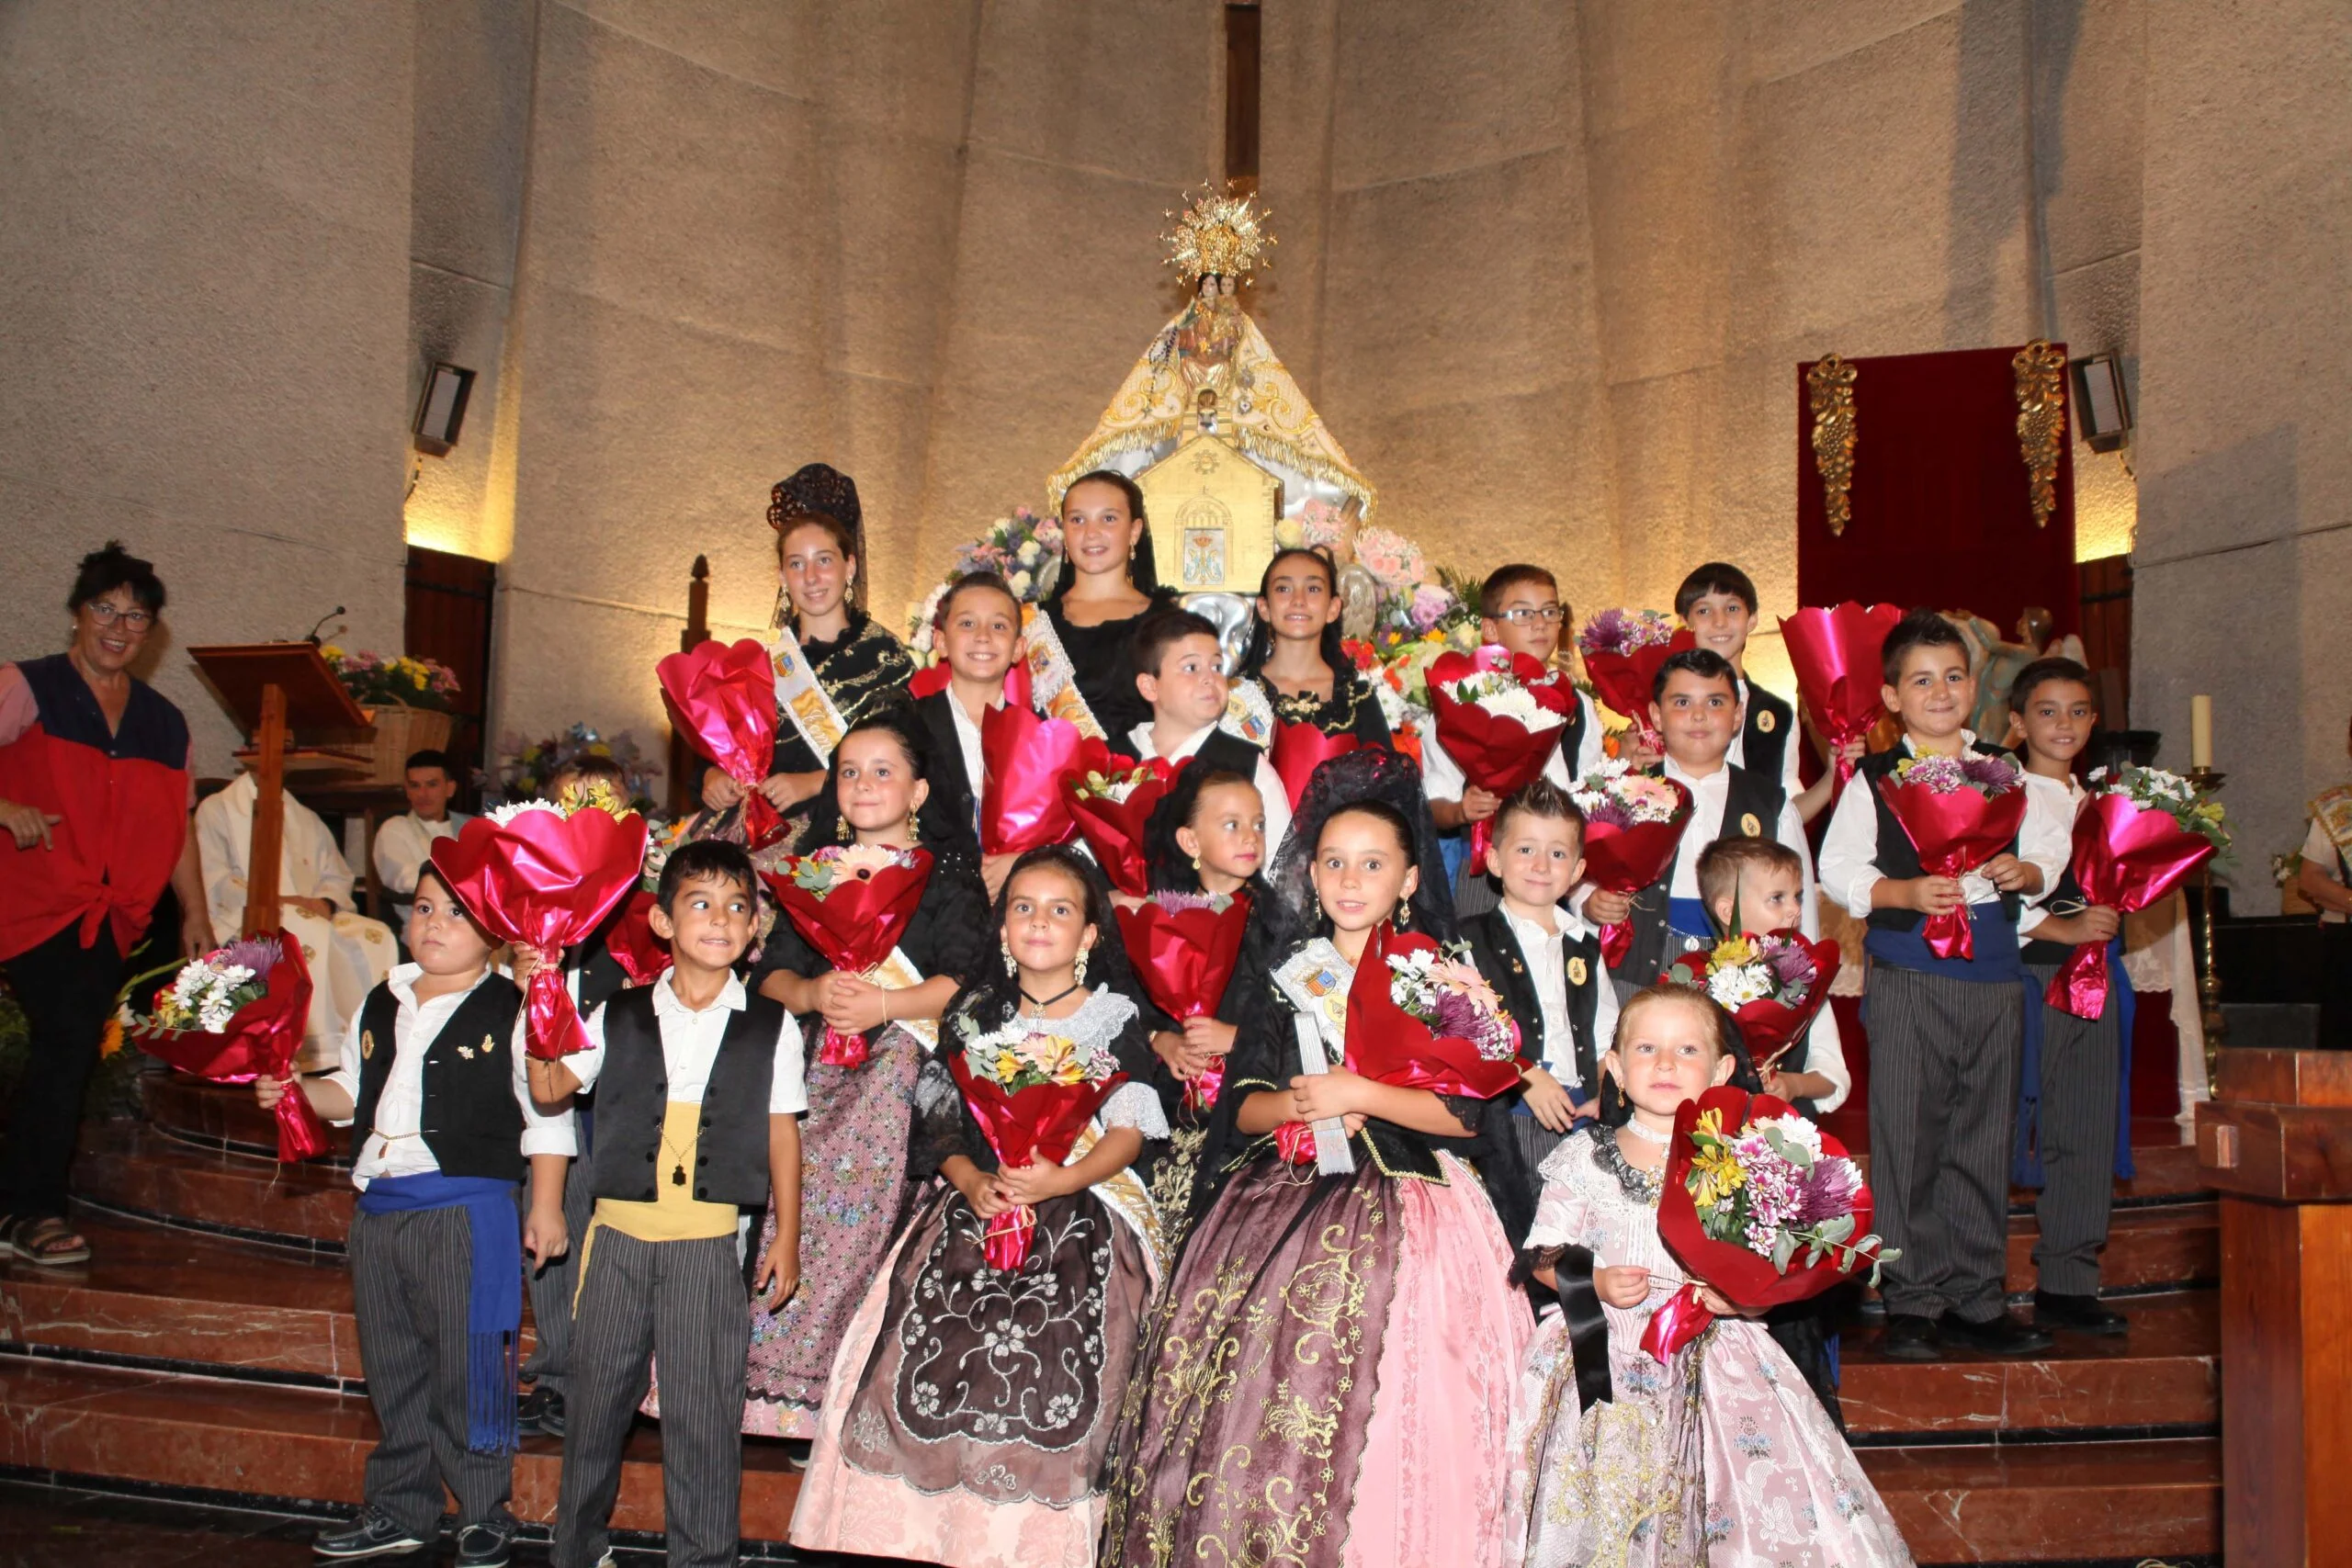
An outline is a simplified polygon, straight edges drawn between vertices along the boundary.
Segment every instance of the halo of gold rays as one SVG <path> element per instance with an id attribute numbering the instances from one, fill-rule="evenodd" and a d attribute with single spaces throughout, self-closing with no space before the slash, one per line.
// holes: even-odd
<path id="1" fill-rule="evenodd" d="M 1258 265 L 1275 242 L 1267 226 L 1271 214 L 1254 208 L 1254 197 L 1228 185 L 1222 192 L 1211 185 L 1194 195 L 1181 215 L 1172 211 L 1164 214 L 1175 221 L 1175 227 L 1162 237 L 1170 246 L 1168 264 L 1178 268 L 1188 287 L 1211 275 L 1240 277 Z"/>

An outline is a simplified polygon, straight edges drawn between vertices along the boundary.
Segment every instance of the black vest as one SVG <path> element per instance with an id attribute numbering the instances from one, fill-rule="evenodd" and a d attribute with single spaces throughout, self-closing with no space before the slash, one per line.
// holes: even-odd
<path id="1" fill-rule="evenodd" d="M 1560 728 L 1558 749 L 1571 784 L 1580 782 L 1578 761 L 1586 725 L 1587 705 L 1564 673 L 1560 678 L 1563 683 L 1568 685 L 1571 702 L 1565 722 Z"/>
<path id="2" fill-rule="evenodd" d="M 922 815 L 947 833 L 977 861 L 981 854 L 972 786 L 966 770 L 959 732 L 951 707 L 956 698 L 944 689 L 915 700 L 912 710 L 922 728 L 926 747 L 925 773 L 930 788 Z"/>
<path id="3" fill-rule="evenodd" d="M 669 1169 L 657 1169 L 669 1097 L 666 1065 L 652 986 L 625 990 L 605 1004 L 603 1026 L 607 1055 L 596 1086 L 595 1135 L 592 1158 L 592 1193 L 597 1198 L 653 1202 Z M 788 1018 L 781 1003 L 752 992 L 746 1007 L 730 1017 L 702 1099 L 695 1167 L 690 1178 L 695 1199 L 752 1209 L 763 1208 L 769 1195 L 769 1104 L 775 1045 Z"/>
<path id="4" fill-rule="evenodd" d="M 2021 961 L 2029 964 L 2053 965 L 2064 964 L 2075 952 L 2075 944 L 2030 938 L 2022 945 Z M 2042 906 L 2052 914 L 2081 908 L 2087 901 L 2070 863 L 2064 871 L 2054 891 Z"/>
<path id="5" fill-rule="evenodd" d="M 1857 765 L 1857 775 L 1869 782 L 1876 819 L 1876 851 L 1872 861 L 1881 874 L 1889 879 L 1910 880 L 1925 874 L 1917 849 L 1887 803 L 1881 786 L 1912 753 L 1900 742 L 1894 748 L 1864 756 Z M 1889 908 L 1871 909 L 1867 919 L 1871 928 L 1907 932 L 1918 930 L 1926 920 L 1918 911 Z M 2016 894 L 2003 893 L 1999 898 L 2006 919 L 2014 926 L 2021 902 Z M 1979 754 L 2014 760 L 2002 749 L 1978 739 L 1972 748 Z M 2014 854 L 2018 840 L 2014 837 L 2003 849 Z"/>
<path id="6" fill-rule="evenodd" d="M 1521 1029 L 1522 1056 L 1538 1065 L 1544 1063 L 1546 1044 L 1544 1014 L 1534 979 L 1507 915 L 1499 907 L 1467 917 L 1462 922 L 1463 936 L 1470 942 L 1478 969 L 1500 995 Z M 1578 986 L 1570 975 L 1566 989 L 1567 1010 L 1573 1035 L 1573 1057 L 1586 1100 L 1598 1093 L 1598 1060 L 1611 1043 L 1595 1040 L 1594 1028 L 1601 972 L 1600 941 L 1596 932 L 1572 938 L 1564 932 L 1556 940 L 1564 946 L 1564 973 L 1573 970 L 1574 960 L 1583 959 L 1586 980 Z"/>
<path id="7" fill-rule="evenodd" d="M 1742 765 L 1748 771 L 1778 781 L 1784 778 L 1787 752 L 1796 718 L 1792 705 L 1750 682 L 1747 682 L 1747 696 L 1741 737 Z"/>
<path id="8" fill-rule="evenodd" d="M 1676 867 L 1685 854 L 1695 858 L 1708 844 L 1692 844 L 1687 840 L 1658 880 L 1634 897 L 1631 917 L 1632 944 L 1617 973 L 1642 987 L 1654 983 L 1674 955 L 1667 953 L 1669 896 Z M 1774 838 L 1786 799 L 1779 774 L 1726 764 L 1728 779 L 1724 814 L 1715 838 Z"/>
<path id="9" fill-rule="evenodd" d="M 446 1177 L 521 1180 L 527 1165 L 520 1147 L 525 1115 L 515 1097 L 510 1055 L 522 992 L 507 978 L 492 974 L 474 987 L 424 1049 L 420 1135 Z M 375 987 L 362 1006 L 359 1089 L 352 1128 L 352 1154 L 356 1157 L 373 1128 L 376 1109 L 394 1062 L 398 1001 L 388 982 Z"/>
<path id="10" fill-rule="evenodd" d="M 1203 769 L 1234 773 L 1255 783 L 1257 764 L 1264 753 L 1261 749 L 1220 728 L 1213 730 L 1195 752 L 1192 761 Z"/>

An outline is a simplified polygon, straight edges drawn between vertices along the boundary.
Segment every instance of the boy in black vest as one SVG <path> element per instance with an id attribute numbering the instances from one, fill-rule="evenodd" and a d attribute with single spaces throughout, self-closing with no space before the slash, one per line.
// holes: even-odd
<path id="1" fill-rule="evenodd" d="M 1834 811 L 1820 856 L 1824 892 L 1870 926 L 1866 1013 L 1871 1055 L 1870 1120 L 1876 1228 L 1903 1256 L 1886 1268 L 1882 1293 L 1889 1316 L 1882 1348 L 1892 1359 L 1935 1359 L 1939 1343 L 1999 1354 L 2030 1354 L 2051 1348 L 2051 1336 L 2010 1316 L 2006 1309 L 2007 1203 L 2023 1028 L 2017 921 L 2019 900 L 2054 886 L 2071 853 L 2071 825 L 2031 791 L 2018 841 L 1962 878 L 1925 875 L 1917 852 L 1881 793 L 1899 764 L 1914 755 L 2004 754 L 1963 728 L 1977 694 L 1966 646 L 1956 629 L 1931 609 L 1907 614 L 1883 645 L 1883 704 L 1901 717 L 1905 733 L 1898 746 L 1865 758 Z M 1920 931 L 1928 915 L 1965 908 L 1972 924 L 1973 959 L 1937 958 Z"/>
<path id="2" fill-rule="evenodd" d="M 1614 1039 L 1618 1003 L 1602 958 L 1598 932 L 1564 904 L 1582 876 L 1584 816 L 1565 789 L 1540 777 L 1504 800 L 1494 817 L 1493 857 L 1502 890 L 1498 908 L 1465 917 L 1461 928 L 1481 972 L 1504 1001 L 1521 1032 L 1522 1092 L 1511 1108 L 1511 1124 L 1532 1173 L 1581 1119 L 1597 1113 L 1600 1060 Z"/>
<path id="3" fill-rule="evenodd" d="M 2128 1319 L 2099 1302 L 2099 1252 L 2106 1243 L 2112 1204 L 2121 1059 L 2120 973 L 2113 975 L 2099 1017 L 2087 1020 L 2043 1004 L 2043 993 L 2076 945 L 2108 943 L 2121 928 L 2117 909 L 2087 904 L 2070 865 L 2041 905 L 2023 909 L 2019 922 L 2030 1025 L 2038 1029 L 2039 1051 L 2020 1102 L 2021 1121 L 2031 1104 L 2030 1140 L 2041 1171 L 2037 1215 L 2035 1322 L 2039 1327 L 2107 1336 L 2127 1333 Z M 2086 797 L 2071 769 L 2097 726 L 2098 711 L 2087 669 L 2073 660 L 2054 658 L 2033 661 L 2018 673 L 2009 694 L 2013 732 L 2021 732 L 2027 785 L 2071 825 Z"/>
<path id="4" fill-rule="evenodd" d="M 1726 562 L 1708 562 L 1691 570 L 1676 593 L 1676 612 L 1692 633 L 1698 647 L 1719 654 L 1733 666 L 1743 707 L 1742 727 L 1728 753 L 1731 763 L 1780 780 L 1782 790 L 1796 804 L 1801 820 L 1809 825 L 1828 804 L 1833 782 L 1827 773 L 1808 789 L 1800 784 L 1796 713 L 1790 703 L 1751 683 L 1745 671 L 1744 653 L 1758 615 L 1758 602 L 1754 583 L 1744 570 Z M 1849 746 L 1849 760 L 1859 760 L 1865 747 L 1860 740 Z"/>
<path id="5" fill-rule="evenodd" d="M 508 1510 L 515 1436 L 514 1358 L 521 1314 L 523 1253 L 539 1264 L 567 1250 L 560 1190 L 573 1144 L 567 1112 L 544 1113 L 532 1104 L 521 1063 L 520 991 L 488 967 L 492 946 L 427 862 L 417 881 L 408 933 L 414 962 L 400 965 L 370 993 L 352 1024 L 337 1069 L 300 1086 L 322 1117 L 352 1124 L 353 1180 L 361 1190 L 348 1244 L 362 1361 L 381 1435 L 366 1465 L 366 1506 L 354 1523 L 322 1531 L 313 1542 L 320 1558 L 345 1562 L 414 1551 L 437 1539 L 444 1485 L 458 1502 L 458 1561 L 462 1568 L 494 1568 L 508 1562 L 515 1524 Z M 260 1078 L 254 1086 L 261 1105 L 274 1108 L 289 1080 Z M 516 1198 L 527 1162 L 532 1196 L 517 1245 Z"/>
<path id="6" fill-rule="evenodd" d="M 545 1103 L 593 1087 L 599 1101 L 592 1168 L 594 1212 L 582 1251 L 558 1517 L 551 1561 L 560 1568 L 588 1568 L 608 1560 L 608 1530 L 628 1427 L 650 1386 L 649 1359 L 658 1357 L 662 1371 L 663 1483 L 670 1563 L 702 1568 L 733 1563 L 740 1536 L 741 1433 L 751 1322 L 742 1246 L 746 1222 L 775 1196 L 777 1237 L 753 1275 L 772 1312 L 798 1286 L 799 1115 L 806 1108 L 800 1030 L 780 1003 L 749 992 L 734 970 L 752 942 L 758 884 L 741 848 L 710 839 L 680 845 L 662 869 L 651 927 L 672 945 L 673 968 L 650 987 L 620 991 L 586 1022 L 590 1047 L 560 1062 L 531 1062 L 531 1091 Z"/>
<path id="7" fill-rule="evenodd" d="M 1125 739 L 1109 738 L 1114 750 L 1123 745 L 1141 761 L 1162 757 L 1173 764 L 1195 759 L 1204 767 L 1235 773 L 1256 783 L 1266 809 L 1264 863 L 1270 864 L 1290 825 L 1288 795 L 1265 752 L 1272 738 L 1270 711 L 1265 740 L 1252 742 L 1227 722 L 1232 688 L 1224 671 L 1222 645 L 1215 626 L 1202 615 L 1180 609 L 1162 609 L 1147 615 L 1134 633 L 1130 652 L 1137 691 L 1152 710 L 1152 719 L 1134 727 Z"/>

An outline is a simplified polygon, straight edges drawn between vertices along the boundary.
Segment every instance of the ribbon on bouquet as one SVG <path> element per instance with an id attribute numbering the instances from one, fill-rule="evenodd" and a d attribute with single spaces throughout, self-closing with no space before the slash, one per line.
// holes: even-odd
<path id="1" fill-rule="evenodd" d="M 768 648 L 775 675 L 778 707 L 823 764 L 830 764 L 831 756 L 847 730 L 847 724 L 815 675 L 788 623 L 777 627 Z"/>

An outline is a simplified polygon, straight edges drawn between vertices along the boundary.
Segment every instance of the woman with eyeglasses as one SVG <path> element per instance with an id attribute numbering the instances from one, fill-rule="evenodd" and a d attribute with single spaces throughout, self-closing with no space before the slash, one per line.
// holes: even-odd
<path id="1" fill-rule="evenodd" d="M 30 1024 L 30 1057 L 10 1108 L 6 1150 L 0 1157 L 0 1256 L 50 1268 L 87 1262 L 91 1248 L 64 1218 L 67 1185 L 85 1092 L 128 953 L 146 931 L 153 906 L 168 884 L 178 896 L 181 948 L 193 956 L 212 946 L 203 886 L 188 829 L 190 730 L 179 709 L 130 673 L 164 604 L 165 589 L 150 564 L 112 542 L 84 558 L 65 604 L 74 619 L 65 652 L 0 666 L 0 964 Z"/>

